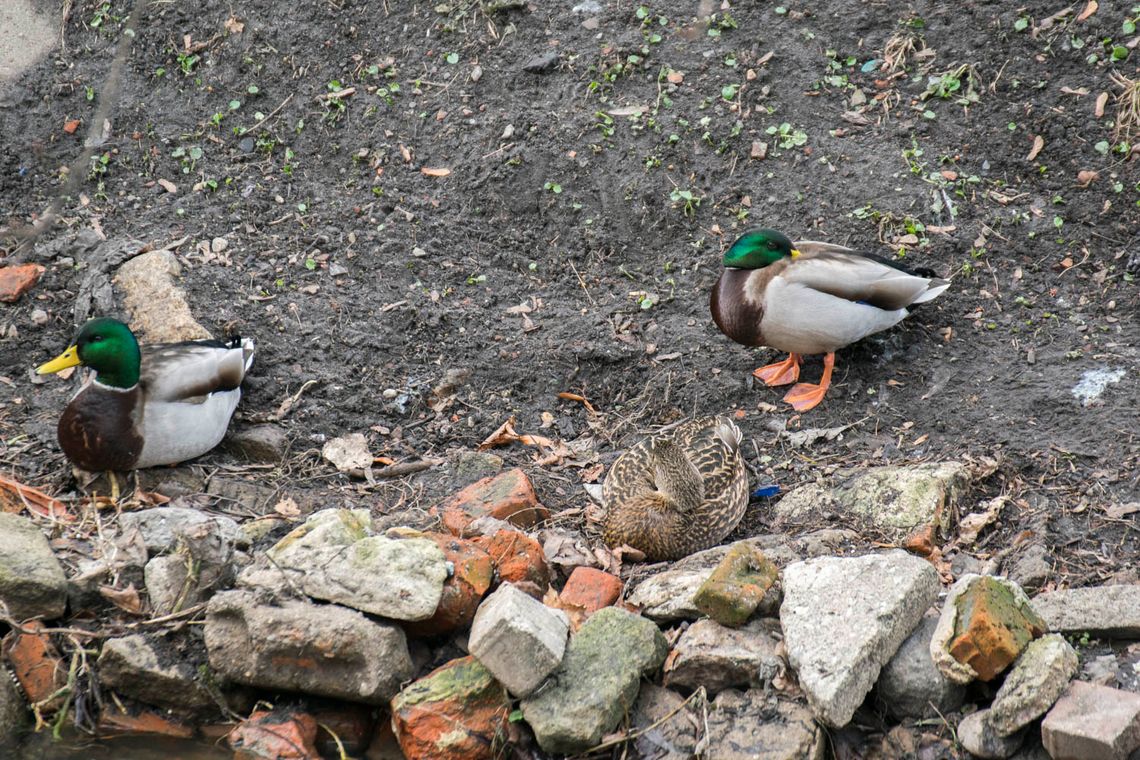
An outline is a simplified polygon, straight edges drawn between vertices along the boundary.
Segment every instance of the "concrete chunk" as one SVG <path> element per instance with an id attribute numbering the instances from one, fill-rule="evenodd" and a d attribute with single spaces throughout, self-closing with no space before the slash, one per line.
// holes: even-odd
<path id="1" fill-rule="evenodd" d="M 1042 740 L 1046 750 L 1054 760 L 1125 760 L 1140 747 L 1140 694 L 1133 693 L 1076 680 L 1047 714 L 1042 724 Z"/>
<path id="2" fill-rule="evenodd" d="M 1069 634 L 1088 633 L 1093 636 L 1120 639 L 1140 639 L 1140 585 L 1109 585 L 1052 591 L 1040 594 L 1032 600 L 1033 607 L 1053 632 Z"/>
<path id="3" fill-rule="evenodd" d="M 474 618 L 469 638 L 469 650 L 511 693 L 521 697 L 532 693 L 562 662 L 570 623 L 564 612 L 546 606 L 510 584 L 503 584 L 483 601 Z"/>
<path id="4" fill-rule="evenodd" d="M 1030 643 L 1015 663 L 996 695 L 989 711 L 988 721 L 1000 736 L 1009 736 L 1043 715 L 1061 695 L 1078 669 L 1078 657 L 1076 652 L 1060 634 L 1049 634 Z"/>
<path id="5" fill-rule="evenodd" d="M 678 639 L 665 666 L 664 681 L 665 686 L 692 690 L 704 685 L 710 697 L 729 687 L 766 687 L 783 667 L 783 662 L 777 653 L 777 639 L 754 623 L 739 629 L 729 628 L 709 619 L 695 621 Z"/>
<path id="6" fill-rule="evenodd" d="M 18 621 L 40 616 L 46 619 L 54 619 L 63 615 L 66 604 L 67 582 L 63 569 L 40 529 L 32 522 L 18 515 L 0 512 L 0 605 L 7 610 L 7 616 Z"/>

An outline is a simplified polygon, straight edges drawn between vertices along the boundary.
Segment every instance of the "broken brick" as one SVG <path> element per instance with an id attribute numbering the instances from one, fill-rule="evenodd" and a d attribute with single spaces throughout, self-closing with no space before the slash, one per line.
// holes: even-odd
<path id="1" fill-rule="evenodd" d="M 750 618 L 778 577 L 778 571 L 774 564 L 758 549 L 744 542 L 738 542 L 731 547 L 717 566 L 699 588 L 694 597 L 694 606 L 720 624 L 731 627 L 741 626 Z"/>
<path id="2" fill-rule="evenodd" d="M 231 748 L 235 750 L 235 760 L 320 760 L 314 744 L 317 732 L 317 722 L 312 716 L 302 712 L 286 711 L 257 711 L 230 732 L 228 739 Z"/>
<path id="3" fill-rule="evenodd" d="M 536 540 L 521 532 L 503 529 L 498 531 L 494 535 L 476 537 L 473 541 L 489 553 L 497 571 L 498 579 L 501 583 L 511 583 L 535 597 L 540 599 L 550 584 L 550 572 L 545 560 L 542 545 Z"/>
<path id="4" fill-rule="evenodd" d="M 1125 760 L 1140 747 L 1140 694 L 1075 680 L 1047 714 L 1041 726 L 1042 742 L 1050 757 L 1060 760 L 1095 758 L 1102 760 Z"/>
<path id="5" fill-rule="evenodd" d="M 108 701 L 100 713 L 97 730 L 100 736 L 159 735 L 177 738 L 191 738 L 194 734 L 194 729 L 187 725 L 150 709 L 125 707 L 122 703 Z"/>
<path id="6" fill-rule="evenodd" d="M 1020 654 L 1030 642 L 1046 632 L 1048 626 L 1027 603 L 1019 599 L 1013 588 L 991 576 L 982 576 L 972 583 L 955 601 L 957 612 L 954 635 L 951 639 L 947 651 L 958 661 L 973 669 L 983 681 L 991 680 L 1007 668 Z"/>
<path id="7" fill-rule="evenodd" d="M 409 685 L 391 701 L 392 727 L 407 760 L 492 760 L 503 747 L 507 731 L 510 701 L 506 690 L 475 657 L 468 656 L 451 661 Z"/>
<path id="8" fill-rule="evenodd" d="M 432 533 L 423 536 L 436 542 L 442 550 L 453 571 L 444 583 L 441 599 L 433 616 L 425 620 L 404 623 L 405 630 L 417 636 L 431 636 L 443 634 L 468 626 L 473 619 L 483 596 L 490 587 L 493 579 L 494 565 L 489 554 L 473 541 L 444 534 Z"/>
<path id="9" fill-rule="evenodd" d="M 3 653 L 25 696 L 30 703 L 48 707 L 58 706 L 58 698 L 51 705 L 43 703 L 67 683 L 67 670 L 58 651 L 46 633 L 41 633 L 45 625 L 39 621 L 27 621 L 22 626 L 27 633 L 12 631 L 4 640 Z"/>
<path id="10" fill-rule="evenodd" d="M 581 608 L 587 616 L 603 608 L 614 605 L 621 596 L 622 582 L 618 577 L 598 569 L 584 566 L 579 566 L 574 569 L 559 596 L 560 604 Z"/>
<path id="11" fill-rule="evenodd" d="M 46 269 L 40 264 L 25 264 L 16 266 L 0 267 L 0 301 L 8 303 L 14 302 L 35 285 Z"/>
<path id="12" fill-rule="evenodd" d="M 474 520 L 486 516 L 504 520 L 520 527 L 529 527 L 549 517 L 549 511 L 539 503 L 530 480 L 521 469 L 515 469 L 479 480 L 456 493 L 441 505 L 432 508 L 431 515 L 441 514 L 444 527 L 454 535 L 463 536 L 467 525 Z"/>

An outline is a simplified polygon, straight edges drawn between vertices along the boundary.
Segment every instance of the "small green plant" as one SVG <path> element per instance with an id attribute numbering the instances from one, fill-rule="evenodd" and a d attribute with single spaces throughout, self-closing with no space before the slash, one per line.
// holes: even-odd
<path id="1" fill-rule="evenodd" d="M 487 278 L 485 274 L 472 274 L 466 278 L 466 285 L 475 285 L 480 284 L 486 282 Z"/>
<path id="2" fill-rule="evenodd" d="M 111 14 L 111 2 L 105 1 L 98 5 L 89 24 L 90 27 L 98 29 L 104 26 L 106 22 L 114 18 Z"/>
<path id="3" fill-rule="evenodd" d="M 109 151 L 101 154 L 92 156 L 90 160 L 90 167 L 88 177 L 89 180 L 95 180 L 104 176 L 107 172 L 111 157 Z"/>
<path id="4" fill-rule="evenodd" d="M 1020 16 L 1014 23 L 1014 30 L 1018 32 L 1023 32 L 1027 30 L 1030 24 L 1030 19 L 1026 16 Z"/>
<path id="5" fill-rule="evenodd" d="M 204 154 L 203 150 L 197 146 L 191 146 L 187 148 L 183 146 L 178 146 L 171 153 L 171 157 L 179 160 L 184 174 L 189 174 L 194 168 L 197 161 L 203 158 Z"/>
<path id="6" fill-rule="evenodd" d="M 695 216 L 696 210 L 700 205 L 703 196 L 696 195 L 692 190 L 676 188 L 669 194 L 674 207 L 681 207 L 683 214 L 687 217 Z"/>
<path id="7" fill-rule="evenodd" d="M 200 61 L 200 55 L 186 51 L 177 55 L 177 61 L 184 76 L 189 76 L 193 75 L 197 65 Z"/>
<path id="8" fill-rule="evenodd" d="M 805 145 L 808 138 L 807 134 L 802 130 L 795 128 L 788 122 L 784 122 L 777 126 L 770 126 L 766 129 L 766 133 L 776 138 L 781 149 L 788 149 Z"/>
<path id="9" fill-rule="evenodd" d="M 549 191 L 554 194 L 561 194 L 562 188 L 560 184 L 553 182 L 547 181 L 549 182 L 544 183 L 544 190 Z"/>

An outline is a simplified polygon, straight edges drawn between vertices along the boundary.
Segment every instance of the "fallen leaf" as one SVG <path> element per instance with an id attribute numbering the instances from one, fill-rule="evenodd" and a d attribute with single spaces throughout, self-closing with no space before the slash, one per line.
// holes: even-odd
<path id="1" fill-rule="evenodd" d="M 1044 146 L 1044 139 L 1039 135 L 1034 137 L 1033 145 L 1029 153 L 1026 158 L 1027 161 L 1031 161 L 1035 159 Z"/>
<path id="2" fill-rule="evenodd" d="M 559 392 L 556 397 L 566 400 L 581 402 L 588 412 L 595 413 L 596 411 L 590 402 L 583 396 L 575 393 L 567 392 Z"/>
<path id="3" fill-rule="evenodd" d="M 1097 0 L 1088 0 L 1088 1 L 1083 11 L 1077 16 L 1076 21 L 1080 22 L 1085 20 L 1098 11 L 1098 4 Z"/>
<path id="4" fill-rule="evenodd" d="M 29 513 L 39 516 L 65 521 L 70 521 L 74 519 L 63 503 L 40 490 L 0 475 L 0 512 L 18 513 L 26 508 Z"/>
<path id="5" fill-rule="evenodd" d="M 543 548 L 544 558 L 548 565 L 556 566 L 564 571 L 568 575 L 574 568 L 579 566 L 598 567 L 597 559 L 589 550 L 584 541 L 569 533 L 550 531 L 543 537 Z"/>
<path id="6" fill-rule="evenodd" d="M 244 22 L 240 21 L 232 15 L 224 21 L 223 25 L 227 32 L 231 34 L 240 34 L 244 29 Z"/>
<path id="7" fill-rule="evenodd" d="M 168 180 L 161 178 L 155 181 L 168 193 L 172 194 L 176 194 L 178 190 L 177 186 L 172 182 Z"/>
<path id="8" fill-rule="evenodd" d="M 1106 509 L 1107 516 L 1114 519 L 1120 519 L 1126 516 L 1140 511 L 1140 501 L 1134 501 L 1128 503 L 1111 506 Z"/>
<path id="9" fill-rule="evenodd" d="M 872 124 L 872 121 L 865 115 L 857 111 L 845 111 L 841 114 L 841 118 L 849 123 L 859 126 L 866 126 Z"/>
<path id="10" fill-rule="evenodd" d="M 648 106 L 638 105 L 633 106 L 626 106 L 608 110 L 609 115 L 618 117 L 637 116 L 648 110 Z"/>
<path id="11" fill-rule="evenodd" d="M 367 470 L 372 466 L 373 456 L 368 449 L 367 440 L 362 433 L 353 433 L 346 436 L 339 437 L 326 442 L 322 448 L 322 456 L 331 463 L 341 472 L 346 472 L 350 470 Z"/>
<path id="12" fill-rule="evenodd" d="M 771 60 L 774 56 L 774 51 L 768 51 L 757 60 L 756 65 L 761 67 Z"/>
<path id="13" fill-rule="evenodd" d="M 1105 108 L 1109 97 L 1108 92 L 1103 92 L 1096 98 L 1094 113 L 1095 117 L 1099 118 L 1103 117 Z"/>
<path id="14" fill-rule="evenodd" d="M 1098 178 L 1099 174 L 1096 170 L 1080 170 L 1077 175 L 1077 186 L 1084 188 L 1087 187 Z"/>
<path id="15" fill-rule="evenodd" d="M 278 502 L 273 509 L 275 513 L 287 518 L 298 518 L 301 514 L 301 509 L 293 497 L 285 497 Z"/>
<path id="16" fill-rule="evenodd" d="M 452 170 L 447 168 L 436 168 L 424 167 L 420 169 L 424 175 L 434 177 L 445 177 L 451 174 Z"/>
<path id="17" fill-rule="evenodd" d="M 1063 86 L 1060 88 L 1062 93 L 1079 97 L 1082 96 L 1088 95 L 1090 91 L 1085 87 L 1074 89 L 1067 86 Z"/>
<path id="18" fill-rule="evenodd" d="M 138 593 L 133 584 L 129 584 L 125 589 L 116 589 L 110 586 L 100 586 L 99 591 L 102 596 L 120 609 L 131 614 L 142 615 L 142 604 Z"/>
<path id="19" fill-rule="evenodd" d="M 565 602 L 561 599 L 557 591 L 551 586 L 547 591 L 542 600 L 543 604 L 548 607 L 561 610 L 566 614 L 572 632 L 576 632 L 585 620 L 587 616 L 585 608 L 580 606 Z"/>
<path id="20" fill-rule="evenodd" d="M 959 542 L 967 546 L 973 544 L 982 530 L 997 520 L 1003 507 L 1009 500 L 1009 496 L 1000 496 L 983 503 L 984 511 L 969 514 L 961 518 L 959 525 Z"/>
<path id="21" fill-rule="evenodd" d="M 667 81 L 673 84 L 681 84 L 684 79 L 684 74 L 679 71 L 670 71 L 666 77 Z"/>

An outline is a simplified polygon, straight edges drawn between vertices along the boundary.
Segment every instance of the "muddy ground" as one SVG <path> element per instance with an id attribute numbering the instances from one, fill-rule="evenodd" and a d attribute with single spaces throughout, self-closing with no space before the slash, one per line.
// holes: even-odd
<path id="1" fill-rule="evenodd" d="M 15 477 L 65 495 L 75 490 L 54 436 L 55 420 L 73 386 L 54 378 L 37 383 L 30 368 L 58 353 L 91 311 L 90 275 L 111 265 L 93 244 L 177 246 L 192 307 L 208 330 L 254 336 L 259 352 L 239 417 L 271 411 L 314 379 L 283 422 L 293 445 L 284 465 L 250 470 L 222 451 L 203 462 L 268 488 L 264 511 L 285 494 L 305 505 L 425 506 L 455 485 L 445 468 L 368 487 L 337 473 L 319 457 L 326 438 L 364 431 L 375 455 L 408 462 L 473 448 L 512 415 L 517 429 L 576 444 L 560 459 L 517 444 L 496 452 L 533 475 L 544 503 L 580 527 L 587 483 L 643 431 L 686 415 L 739 411 L 758 478 L 789 488 L 838 466 L 968 457 L 1001 463 L 977 498 L 1007 493 L 1015 506 L 980 541 L 979 559 L 1035 542 L 1047 546 L 1058 586 L 1136 579 L 1137 516 L 1120 507 L 1140 499 L 1138 344 L 1140 180 L 1127 123 L 1117 124 L 1115 77 L 1138 78 L 1134 4 L 1107 0 L 1081 21 L 1083 4 L 982 2 L 638 3 L 413 2 L 151 3 L 139 24 L 116 83 L 109 76 L 131 2 L 75 0 L 64 29 L 65 47 L 3 90 L 0 135 L 0 261 L 42 262 L 48 270 L 31 295 L 0 309 L 2 462 Z M 835 384 L 821 407 L 797 417 L 772 388 L 754 387 L 748 372 L 776 355 L 737 346 L 717 332 L 706 307 L 723 251 L 740 231 L 757 224 L 893 256 L 953 280 L 952 289 L 895 329 L 839 353 Z M 99 108 L 109 108 L 110 132 L 65 187 L 60 170 L 83 156 L 85 138 L 105 132 Z M 796 447 L 779 430 L 844 427 L 842 435 Z M 1089 372 L 1117 379 L 1085 404 L 1072 391 Z M 62 218 L 36 238 L 26 233 L 63 189 Z M 762 504 L 746 519 L 743 532 L 768 530 Z M 597 412 L 558 395 L 579 393 Z"/>

